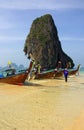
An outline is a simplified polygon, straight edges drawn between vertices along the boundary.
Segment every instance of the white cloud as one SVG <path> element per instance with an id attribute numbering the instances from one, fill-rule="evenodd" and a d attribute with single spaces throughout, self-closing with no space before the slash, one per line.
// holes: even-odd
<path id="1" fill-rule="evenodd" d="M 43 1 L 37 0 L 30 0 L 32 1 L 28 0 L 23 0 L 25 1 L 17 0 L 0 0 L 0 8 L 7 9 L 53 9 L 51 10 L 58 9 L 62 9 L 77 8 L 84 8 L 84 0 L 73 0 L 75 1 L 71 0 L 67 0 L 69 1 L 65 0 L 61 1 L 62 0 L 41 0 Z"/>

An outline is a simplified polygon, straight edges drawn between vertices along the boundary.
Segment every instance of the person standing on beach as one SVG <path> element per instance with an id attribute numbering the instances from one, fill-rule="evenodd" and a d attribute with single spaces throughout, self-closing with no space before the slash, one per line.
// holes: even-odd
<path id="1" fill-rule="evenodd" d="M 68 71 L 67 68 L 65 68 L 63 73 L 64 73 L 65 82 L 67 82 L 68 75 Z"/>

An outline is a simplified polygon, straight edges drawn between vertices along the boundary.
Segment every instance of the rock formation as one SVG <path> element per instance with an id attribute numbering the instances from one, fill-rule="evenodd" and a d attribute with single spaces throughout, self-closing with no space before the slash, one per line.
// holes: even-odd
<path id="1" fill-rule="evenodd" d="M 61 67 L 64 68 L 65 68 L 68 63 L 72 64 L 71 65 L 71 68 L 75 67 L 74 66 L 73 60 L 66 54 L 64 52 L 62 49 L 60 40 L 59 39 L 57 29 L 54 23 L 54 21 L 51 15 L 50 14 L 46 14 L 46 15 L 39 17 L 41 18 L 36 18 L 33 22 L 30 29 L 30 32 L 27 37 L 25 42 L 24 49 L 25 54 L 29 56 L 30 52 L 31 53 L 37 65 L 39 62 L 42 67 L 52 68 L 56 68 L 58 66 L 58 62 L 61 61 Z"/>

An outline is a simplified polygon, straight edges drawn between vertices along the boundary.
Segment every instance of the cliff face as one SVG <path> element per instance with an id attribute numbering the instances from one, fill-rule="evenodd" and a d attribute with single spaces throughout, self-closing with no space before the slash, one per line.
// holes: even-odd
<path id="1" fill-rule="evenodd" d="M 74 64 L 72 59 L 66 54 L 64 53 L 62 49 L 60 40 L 59 39 L 57 29 L 54 23 L 53 19 L 51 15 L 47 14 L 48 15 L 45 15 L 41 17 L 34 20 L 31 27 L 30 32 L 27 37 L 25 42 L 24 49 L 25 54 L 28 55 L 31 53 L 37 64 L 40 63 L 41 66 L 44 67 L 52 68 L 56 68 L 57 65 L 58 67 L 58 62 L 61 61 L 61 67 L 64 68 L 66 67 L 67 63 L 71 63 L 71 68 L 73 68 Z"/>

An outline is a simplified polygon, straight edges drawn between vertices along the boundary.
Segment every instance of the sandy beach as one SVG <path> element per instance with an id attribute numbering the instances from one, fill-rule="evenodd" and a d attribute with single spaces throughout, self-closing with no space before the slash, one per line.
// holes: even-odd
<path id="1" fill-rule="evenodd" d="M 84 118 L 84 74 L 80 74 L 79 76 L 73 77 L 68 78 L 68 82 L 67 83 L 62 79 L 58 79 L 38 80 L 34 80 L 29 82 L 29 84 L 26 80 L 26 82 L 23 86 L 4 84 L 5 83 L 0 83 L 0 130 L 84 130 L 84 122 L 83 124 Z"/>

